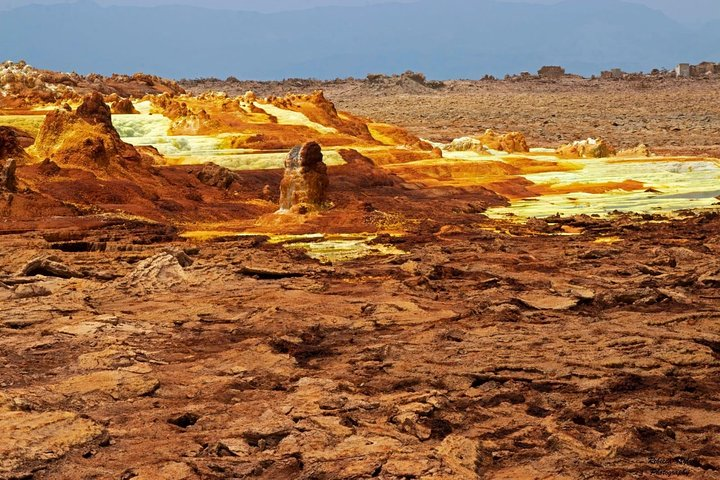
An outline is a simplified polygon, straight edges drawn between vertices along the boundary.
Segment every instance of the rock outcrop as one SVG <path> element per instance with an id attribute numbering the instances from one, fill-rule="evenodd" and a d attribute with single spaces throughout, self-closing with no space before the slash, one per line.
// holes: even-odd
<path id="1" fill-rule="evenodd" d="M 560 147 L 556 150 L 556 154 L 560 157 L 570 159 L 597 158 L 606 158 L 616 155 L 616 150 L 603 139 L 588 138 L 587 140 L 577 141 Z"/>
<path id="2" fill-rule="evenodd" d="M 161 290 L 165 290 L 177 287 L 187 281 L 187 274 L 184 272 L 182 263 L 188 265 L 187 261 L 187 257 L 184 253 L 180 255 L 176 252 L 163 252 L 139 262 L 135 269 L 124 279 L 120 282 L 121 288 L 125 288 L 140 294 Z"/>
<path id="3" fill-rule="evenodd" d="M 321 208 L 326 201 L 329 182 L 326 165 L 323 161 L 323 156 L 320 145 L 315 142 L 308 142 L 303 145 L 294 147 L 288 155 L 285 161 L 285 172 L 280 187 L 280 210 L 291 210 L 299 212 Z"/>
<path id="4" fill-rule="evenodd" d="M 488 153 L 487 149 L 479 139 L 471 137 L 463 137 L 455 139 L 450 143 L 444 146 L 445 150 L 452 152 L 462 152 L 473 151 L 477 153 L 484 154 Z"/>
<path id="5" fill-rule="evenodd" d="M 40 275 L 50 277 L 55 277 L 67 279 L 72 278 L 79 278 L 84 275 L 63 264 L 60 258 L 55 256 L 41 256 L 31 260 L 18 272 L 19 276 L 35 276 Z"/>
<path id="6" fill-rule="evenodd" d="M 15 174 L 17 164 L 15 159 L 11 158 L 4 161 L 0 160 L 0 192 L 15 192 L 17 189 L 17 182 Z"/>
<path id="7" fill-rule="evenodd" d="M 28 156 L 23 147 L 21 138 L 18 134 L 17 130 L 13 128 L 4 126 L 0 126 L 0 161 L 12 158 L 18 161 L 26 160 Z"/>
<path id="8" fill-rule="evenodd" d="M 521 153 L 530 152 L 524 135 L 519 132 L 510 132 L 503 134 L 499 134 L 489 129 L 478 138 L 483 145 L 493 150 L 503 151 L 509 153 Z"/>
<path id="9" fill-rule="evenodd" d="M 124 98 L 126 99 L 121 99 L 112 104 L 112 114 L 139 114 L 139 112 L 134 106 L 130 99 Z"/>
<path id="10" fill-rule="evenodd" d="M 650 157 L 652 154 L 648 146 L 644 144 L 641 144 L 636 147 L 620 151 L 617 154 L 618 157 L 633 157 L 638 158 L 636 157 L 645 158 Z"/>
<path id="11" fill-rule="evenodd" d="M 334 104 L 325 97 L 322 90 L 318 90 L 308 95 L 289 95 L 285 97 L 271 97 L 267 99 L 271 104 L 279 108 L 285 109 L 301 113 L 307 117 L 310 121 L 315 122 L 324 126 L 336 129 L 338 132 L 349 135 L 368 141 L 374 141 L 365 121 L 351 115 L 342 115 L 337 110 Z"/>
<path id="12" fill-rule="evenodd" d="M 139 162 L 142 156 L 133 146 L 122 141 L 111 120 L 111 110 L 99 93 L 93 93 L 86 96 L 77 111 L 56 110 L 48 114 L 41 128 L 35 143 L 31 150 L 39 158 L 49 158 L 61 166 L 72 166 L 84 168 L 107 168 L 114 164 L 125 162 Z"/>
<path id="13" fill-rule="evenodd" d="M 208 163 L 203 166 L 201 171 L 197 173 L 197 177 L 202 183 L 206 185 L 223 189 L 228 189 L 238 178 L 237 174 L 224 167 L 222 167 L 214 163 Z"/>

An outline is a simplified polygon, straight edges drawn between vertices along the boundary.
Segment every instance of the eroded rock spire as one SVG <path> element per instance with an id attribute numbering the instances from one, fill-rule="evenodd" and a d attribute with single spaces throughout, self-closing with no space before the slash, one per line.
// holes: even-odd
<path id="1" fill-rule="evenodd" d="M 299 213 L 303 213 L 309 210 L 321 208 L 326 201 L 329 182 L 326 165 L 323 161 L 323 155 L 320 145 L 315 142 L 309 142 L 292 148 L 285 161 L 285 173 L 280 186 L 280 209 L 284 211 L 293 211 Z"/>

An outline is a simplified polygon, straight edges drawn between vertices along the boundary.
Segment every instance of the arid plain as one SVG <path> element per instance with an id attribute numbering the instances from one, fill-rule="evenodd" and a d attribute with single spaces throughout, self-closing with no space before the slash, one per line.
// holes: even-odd
<path id="1" fill-rule="evenodd" d="M 293 81 L 278 83 L 197 81 L 178 83 L 146 75 L 104 77 L 61 74 L 7 62 L 0 75 L 0 479 L 437 479 L 720 478 L 720 332 L 720 239 L 717 80 L 670 79 L 453 81 L 440 86 L 413 75 L 333 82 Z"/>

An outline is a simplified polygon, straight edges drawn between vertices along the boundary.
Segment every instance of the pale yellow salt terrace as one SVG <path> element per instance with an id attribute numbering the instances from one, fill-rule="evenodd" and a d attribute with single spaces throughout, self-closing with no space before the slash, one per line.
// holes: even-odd
<path id="1" fill-rule="evenodd" d="M 552 172 L 524 175 L 526 179 L 536 184 L 559 188 L 564 186 L 618 183 L 630 180 L 642 183 L 647 189 L 632 191 L 616 190 L 603 193 L 589 193 L 579 192 L 546 195 L 514 201 L 509 207 L 495 208 L 487 211 L 491 217 L 500 218 L 510 215 L 522 217 L 547 217 L 558 213 L 566 215 L 585 214 L 607 214 L 615 211 L 643 213 L 667 213 L 687 209 L 705 209 L 718 206 L 720 193 L 720 165 L 717 159 L 685 158 L 652 158 L 622 159 L 613 158 L 572 160 L 573 164 L 582 167 L 572 171 Z"/>

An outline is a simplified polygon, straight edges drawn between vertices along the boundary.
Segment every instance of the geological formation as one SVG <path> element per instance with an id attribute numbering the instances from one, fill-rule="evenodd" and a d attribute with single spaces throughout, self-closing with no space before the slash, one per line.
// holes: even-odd
<path id="1" fill-rule="evenodd" d="M 517 132 L 510 132 L 503 134 L 499 134 L 488 128 L 482 135 L 470 137 L 463 137 L 455 139 L 444 147 L 447 151 L 459 152 L 472 151 L 482 154 L 489 153 L 489 149 L 508 153 L 526 153 L 530 151 L 523 133 Z"/>
<path id="2" fill-rule="evenodd" d="M 21 132 L 13 128 L 5 126 L 0 126 L 0 160 L 12 158 L 16 159 L 18 161 L 22 161 L 28 158 L 28 155 L 25 151 L 21 142 L 22 141 Z"/>
<path id="3" fill-rule="evenodd" d="M 123 164 L 127 162 L 140 162 L 141 156 L 135 147 L 122 141 L 112 122 L 110 107 L 105 103 L 102 95 L 96 92 L 86 95 L 76 112 L 66 109 L 57 109 L 46 116 L 31 152 L 38 158 L 48 158 L 59 165 L 91 168 L 96 167 L 108 168 L 115 162 Z"/>
<path id="4" fill-rule="evenodd" d="M 4 190 L 17 189 L 19 193 L 6 200 L 5 208 L 0 208 L 0 216 L 9 221 L 37 221 L 51 217 L 57 222 L 71 222 L 63 217 L 85 216 L 89 213 L 129 214 L 156 221 L 174 223 L 181 220 L 210 220 L 253 217 L 272 210 L 271 204 L 247 204 L 247 195 L 240 195 L 237 176 L 226 168 L 211 164 L 160 168 L 154 164 L 163 164 L 162 156 L 153 147 L 136 147 L 123 141 L 112 123 L 110 109 L 98 92 L 85 95 L 80 106 L 74 111 L 68 107 L 49 112 L 39 129 L 35 142 L 19 162 L 7 160 L 3 168 Z M 251 197 L 257 197 L 269 180 L 261 177 Z M 17 156 L 17 146 L 11 151 Z"/>
<path id="5" fill-rule="evenodd" d="M 59 106 L 67 102 L 79 102 L 85 94 L 99 92 L 105 95 L 116 95 L 123 98 L 133 96 L 139 98 L 146 94 L 160 94 L 164 93 L 177 94 L 184 93 L 184 89 L 175 82 L 155 76 L 138 73 L 134 75 L 114 75 L 107 77 L 96 74 L 84 76 L 74 73 L 64 73 L 34 68 L 22 61 L 18 62 L 7 61 L 0 64 L 0 108 L 25 109 L 44 104 L 54 104 Z"/>
<path id="6" fill-rule="evenodd" d="M 175 91 L 118 93 L 114 77 L 37 76 L 31 68 L 12 66 L 13 85 L 0 85 L 0 126 L 0 168 L 0 479 L 139 479 L 457 480 L 492 479 L 660 478 L 671 464 L 681 478 L 716 478 L 719 471 L 720 338 L 720 220 L 715 199 L 720 168 L 715 160 L 697 157 L 647 157 L 646 147 L 619 153 L 625 158 L 566 161 L 552 148 L 530 149 L 521 134 L 488 132 L 451 143 L 452 135 L 434 134 L 432 144 L 399 127 L 341 112 L 321 93 L 270 98 L 209 93 L 194 96 Z M 624 203 L 656 202 L 642 213 L 576 214 L 599 204 L 613 208 Z M 573 157 L 608 156 L 611 151 L 589 141 L 567 153 Z M 163 82 L 135 75 L 128 85 L 166 90 Z M 650 171 L 647 182 L 662 178 L 662 189 L 623 176 Z M 552 142 L 603 133 L 590 129 L 553 137 Z M 663 204 L 690 209 L 677 216 L 657 213 Z M 509 131 L 528 124 L 482 119 Z M 532 219 L 524 208 L 553 209 Z M 419 107 L 405 98 L 394 109 Z M 390 80 L 375 79 L 379 93 Z M 438 88 L 433 94 L 441 99 L 450 89 Z M 460 133 L 485 131 L 478 124 Z M 401 81 L 427 88 L 408 76 Z"/>
<path id="7" fill-rule="evenodd" d="M 616 149 L 610 145 L 603 139 L 587 138 L 589 139 L 574 142 L 560 147 L 556 150 L 556 154 L 562 158 L 574 159 L 593 158 L 605 158 L 617 155 Z"/>
<path id="8" fill-rule="evenodd" d="M 73 222 L 65 218 L 104 213 L 135 216 L 176 226 L 190 222 L 232 222 L 233 228 L 258 228 L 272 232 L 310 233 L 319 230 L 345 232 L 374 232 L 391 226 L 402 232 L 406 221 L 414 223 L 428 215 L 428 195 L 451 216 L 472 198 L 482 198 L 483 205 L 505 205 L 506 199 L 479 186 L 460 192 L 448 189 L 429 194 L 412 186 L 382 166 L 443 157 L 433 146 L 398 127 L 368 121 L 339 111 L 320 93 L 261 100 L 250 94 L 234 99 L 221 94 L 192 97 L 167 93 L 135 100 L 153 112 L 120 119 L 135 124 L 128 130 L 144 132 L 143 122 L 167 121 L 169 131 L 160 144 L 183 145 L 196 138 L 207 143 L 217 142 L 221 153 L 227 140 L 233 147 L 273 159 L 282 150 L 300 144 L 283 161 L 284 170 L 272 168 L 236 172 L 215 163 L 226 160 L 223 154 L 187 165 L 148 146 L 135 146 L 125 141 L 114 125 L 109 101 L 126 113 L 136 104 L 95 91 L 84 96 L 76 109 L 67 104 L 50 110 L 43 116 L 36 113 L 4 117 L 34 134 L 6 126 L 2 151 L 12 153 L 18 171 L 5 184 L 19 192 L 0 209 L 0 216 L 16 228 L 27 228 L 41 218 L 56 224 Z M 268 226 L 262 218 L 278 210 L 278 202 L 282 211 L 295 213 L 322 212 L 292 227 L 287 216 Z M 331 169 L 336 181 L 332 199 L 328 198 L 328 173 Z M 328 167 L 321 148 L 327 147 L 334 163 Z M 171 132 L 178 129 L 187 136 L 176 141 Z M 334 210 L 323 208 L 332 205 L 342 207 Z"/>
<path id="9" fill-rule="evenodd" d="M 12 158 L 9 158 L 5 160 L 0 159 L 0 193 L 9 192 L 11 193 L 16 191 L 17 187 L 17 183 L 15 175 L 17 164 L 16 160 Z"/>
<path id="10" fill-rule="evenodd" d="M 280 209 L 284 211 L 292 211 L 305 214 L 309 209 L 319 210 L 326 202 L 329 183 L 326 165 L 323 161 L 323 156 L 320 145 L 315 142 L 310 142 L 292 148 L 285 161 L 285 171 L 280 186 Z"/>

